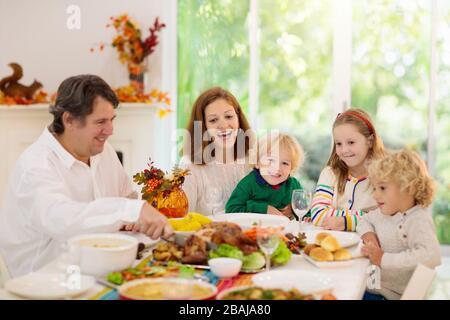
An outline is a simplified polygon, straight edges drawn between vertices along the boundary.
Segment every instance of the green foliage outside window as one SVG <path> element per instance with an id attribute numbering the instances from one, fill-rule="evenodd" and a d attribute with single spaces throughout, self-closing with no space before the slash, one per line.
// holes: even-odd
<path id="1" fill-rule="evenodd" d="M 307 153 L 306 162 L 299 175 L 302 182 L 308 189 L 313 189 L 330 152 L 332 115 L 331 109 L 332 63 L 332 0 L 263 0 L 259 2 L 260 38 L 259 100 L 258 121 L 260 130 L 278 129 L 292 133 L 299 139 Z M 367 110 L 373 118 L 386 146 L 395 149 L 409 147 L 417 150 L 426 160 L 430 55 L 430 2 L 426 0 L 401 1 L 383 0 L 354 0 L 353 4 L 352 105 Z M 234 93 L 245 110 L 248 111 L 249 50 L 247 22 L 249 1 L 237 0 L 179 0 L 178 76 L 178 126 L 184 128 L 195 98 L 208 87 L 220 85 Z M 439 0 L 441 25 L 438 34 L 438 46 L 441 57 L 439 75 L 439 91 L 437 111 L 435 176 L 439 186 L 433 210 L 440 243 L 450 244 L 450 90 L 446 84 L 450 82 L 450 6 L 449 1 Z"/>

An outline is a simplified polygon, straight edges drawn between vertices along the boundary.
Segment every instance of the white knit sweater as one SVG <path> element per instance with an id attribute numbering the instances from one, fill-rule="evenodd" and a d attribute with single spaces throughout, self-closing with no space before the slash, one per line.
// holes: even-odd
<path id="1" fill-rule="evenodd" d="M 225 205 L 239 181 L 249 173 L 252 168 L 245 164 L 235 162 L 223 164 L 224 163 L 213 162 L 203 165 L 197 165 L 193 164 L 188 157 L 184 156 L 180 161 L 180 167 L 189 169 L 192 172 L 186 177 L 183 188 L 188 198 L 189 204 L 189 211 L 194 211 L 206 215 L 212 215 L 212 205 L 208 203 L 206 195 L 213 187 L 219 188 L 222 193 L 221 202 L 215 209 L 215 213 L 224 211 Z"/>
<path id="2" fill-rule="evenodd" d="M 369 291 L 381 294 L 388 299 L 398 299 L 405 289 L 412 275 L 416 266 L 420 263 L 431 268 L 438 266 L 441 262 L 440 246 L 438 242 L 432 217 L 429 210 L 419 206 L 415 206 L 404 212 L 400 212 L 392 216 L 384 215 L 378 210 L 369 213 L 363 216 L 357 227 L 357 232 L 361 236 L 368 232 L 376 232 L 382 249 L 384 253 L 382 257 L 381 266 L 381 288 Z"/>

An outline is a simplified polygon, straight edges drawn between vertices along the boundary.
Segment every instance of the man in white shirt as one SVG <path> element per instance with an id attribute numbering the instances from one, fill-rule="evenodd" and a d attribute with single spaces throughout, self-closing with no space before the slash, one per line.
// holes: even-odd
<path id="1" fill-rule="evenodd" d="M 18 276 L 37 270 L 61 254 L 62 246 L 68 238 L 83 233 L 118 231 L 124 225 L 133 226 L 133 230 L 142 232 L 154 239 L 163 236 L 171 236 L 172 230 L 166 218 L 155 209 L 144 201 L 136 199 L 138 194 L 132 190 L 131 180 L 126 174 L 113 148 L 105 141 L 113 132 L 113 121 L 116 116 L 115 109 L 119 103 L 116 96 L 107 83 L 97 76 L 89 75 L 79 75 L 64 80 L 59 87 L 55 104 L 49 107 L 54 117 L 53 123 L 45 129 L 37 141 L 27 148 L 19 158 L 11 174 L 0 216 L 0 252 L 4 258 L 12 276 Z"/>

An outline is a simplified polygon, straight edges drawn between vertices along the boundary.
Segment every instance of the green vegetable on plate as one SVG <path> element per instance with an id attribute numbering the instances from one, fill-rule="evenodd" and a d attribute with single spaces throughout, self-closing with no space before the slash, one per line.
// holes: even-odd
<path id="1" fill-rule="evenodd" d="M 248 255 L 244 256 L 242 267 L 244 269 L 253 270 L 257 270 L 263 268 L 265 264 L 265 258 L 263 254 L 259 252 L 255 252 Z"/>
<path id="2" fill-rule="evenodd" d="M 107 280 L 112 283 L 118 285 L 120 285 L 124 283 L 124 280 L 122 275 L 121 272 L 109 272 L 107 276 Z"/>
<path id="3" fill-rule="evenodd" d="M 292 253 L 289 249 L 284 241 L 281 241 L 279 245 L 275 251 L 271 256 L 271 261 L 272 265 L 276 266 L 279 265 L 283 265 L 285 264 L 291 259 Z"/>
<path id="4" fill-rule="evenodd" d="M 209 255 L 209 259 L 217 258 L 222 257 L 237 258 L 235 259 L 243 260 L 244 259 L 244 255 L 242 251 L 236 247 L 228 244 L 221 244 L 214 250 L 210 251 Z"/>

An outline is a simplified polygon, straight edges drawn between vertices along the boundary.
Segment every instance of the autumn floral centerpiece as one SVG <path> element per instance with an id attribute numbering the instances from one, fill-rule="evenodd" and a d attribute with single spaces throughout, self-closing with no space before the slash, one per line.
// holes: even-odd
<path id="1" fill-rule="evenodd" d="M 148 202 L 169 218 L 173 218 L 184 217 L 188 211 L 188 200 L 185 193 L 181 188 L 187 175 L 189 174 L 189 170 L 180 168 L 175 166 L 170 174 L 166 173 L 160 169 L 154 166 L 154 162 L 150 160 L 148 164 L 148 168 L 134 175 L 133 180 L 139 185 L 143 185 L 141 192 L 142 194 L 142 198 Z"/>
<path id="2" fill-rule="evenodd" d="M 116 94 L 121 102 L 156 104 L 160 106 L 159 116 L 162 117 L 173 110 L 170 109 L 171 101 L 167 93 L 154 89 L 147 93 L 145 92 L 144 79 L 144 75 L 147 67 L 146 62 L 147 57 L 152 54 L 159 43 L 158 33 L 167 26 L 160 22 L 158 17 L 154 20 L 153 24 L 149 29 L 149 34 L 147 38 L 142 39 L 142 33 L 140 28 L 136 21 L 135 21 L 126 14 L 122 14 L 118 16 L 111 17 L 107 27 L 115 28 L 116 34 L 109 46 L 115 48 L 118 54 L 120 63 L 127 65 L 130 84 L 126 86 L 115 89 Z M 103 51 L 105 47 L 105 43 L 100 43 L 98 50 Z M 95 48 L 90 48 L 91 52 L 95 52 Z"/>
<path id="3" fill-rule="evenodd" d="M 138 92 L 142 93 L 144 89 L 143 82 L 145 63 L 144 65 L 145 59 L 155 51 L 155 47 L 159 44 L 158 33 L 166 26 L 164 23 L 160 23 L 158 16 L 154 21 L 153 26 L 149 28 L 150 35 L 146 38 L 142 40 L 141 37 L 141 31 L 137 23 L 130 18 L 126 13 L 117 17 L 111 17 L 111 25 L 115 28 L 117 35 L 113 38 L 112 45 L 119 52 L 119 59 L 122 63 L 127 64 L 130 77 L 131 85 L 135 87 Z"/>

